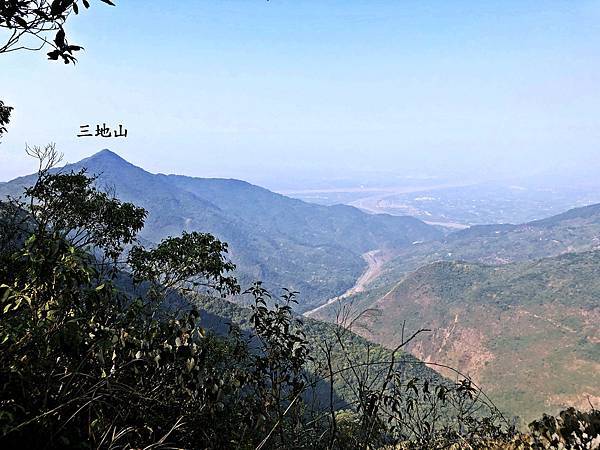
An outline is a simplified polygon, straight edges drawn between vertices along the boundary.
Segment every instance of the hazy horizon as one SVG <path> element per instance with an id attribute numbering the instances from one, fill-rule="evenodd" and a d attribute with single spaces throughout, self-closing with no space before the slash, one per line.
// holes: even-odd
<path id="1" fill-rule="evenodd" d="M 179 2 L 172 4 L 146 2 L 143 10 L 130 2 L 118 3 L 115 8 L 97 6 L 73 18 L 67 27 L 73 41 L 86 47 L 75 67 L 48 63 L 41 53 L 18 52 L 5 55 L 0 74 L 4 102 L 16 108 L 0 147 L 0 181 L 33 172 L 34 164 L 25 155 L 23 146 L 56 142 L 68 162 L 75 162 L 106 147 L 149 171 L 207 177 L 239 178 L 273 187 L 295 184 L 309 188 L 321 178 L 377 182 L 389 186 L 407 177 L 490 180 L 567 172 L 593 178 L 594 169 L 600 168 L 598 115 L 600 66 L 598 62 L 600 2 L 526 2 L 410 2 L 302 1 L 265 1 Z M 126 139 L 76 138 L 80 125 L 106 122 L 110 127 L 122 123 L 130 133 Z"/>

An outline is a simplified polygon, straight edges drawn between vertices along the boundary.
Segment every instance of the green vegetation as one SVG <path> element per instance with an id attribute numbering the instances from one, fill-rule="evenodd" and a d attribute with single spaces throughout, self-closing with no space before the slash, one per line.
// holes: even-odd
<path id="1" fill-rule="evenodd" d="M 305 327 L 291 312 L 297 294 L 287 291 L 270 309 L 269 294 L 258 282 L 246 293 L 254 299 L 249 312 L 229 303 L 232 312 L 246 316 L 242 329 L 233 324 L 225 335 L 213 334 L 200 326 L 198 310 L 184 299 L 190 295 L 210 306 L 208 294 L 235 295 L 239 288 L 229 273 L 233 267 L 227 259 L 227 246 L 209 235 L 196 232 L 168 238 L 151 249 L 143 248 L 134 237 L 142 226 L 147 212 L 95 189 L 94 181 L 81 172 L 53 173 L 50 168 L 58 159 L 52 147 L 31 150 L 42 162 L 36 183 L 26 191 L 26 197 L 1 204 L 3 238 L 0 253 L 0 377 L 3 386 L 0 407 L 0 444 L 4 448 L 174 448 L 372 448 L 403 443 L 414 448 L 436 448 L 454 442 L 477 442 L 511 438 L 509 425 L 469 379 L 445 380 L 401 353 L 404 342 L 391 352 L 367 343 L 344 328 L 312 322 Z M 217 300 L 220 312 L 228 309 L 224 300 Z M 345 397 L 337 402 L 337 388 Z"/>
<path id="2" fill-rule="evenodd" d="M 49 168 L 46 174 L 58 176 L 76 170 L 71 194 L 49 203 L 56 210 L 61 210 L 71 222 L 60 222 L 59 228 L 67 226 L 87 227 L 91 222 L 82 221 L 78 200 L 88 184 L 82 165 L 99 174 L 88 187 L 121 183 L 116 190 L 127 198 L 137 198 L 152 211 L 146 212 L 137 245 L 132 239 L 136 233 L 129 231 L 120 247 L 98 253 L 109 225 L 124 232 L 125 222 L 110 223 L 82 236 L 94 243 L 94 257 L 104 261 L 122 250 L 129 260 L 125 268 L 138 274 L 131 279 L 115 268 L 117 285 L 126 299 L 149 296 L 137 291 L 152 279 L 170 293 L 153 294 L 171 307 L 190 309 L 187 299 L 173 295 L 173 286 L 185 282 L 185 297 L 201 288 L 204 293 L 220 291 L 238 304 L 221 299 L 194 295 L 194 301 L 218 345 L 232 345 L 227 321 L 239 325 L 243 338 L 256 334 L 251 310 L 238 305 L 256 306 L 254 295 L 238 296 L 237 282 L 247 285 L 264 275 L 269 281 L 260 287 L 273 291 L 287 280 L 295 290 L 307 286 L 312 299 L 290 307 L 299 312 L 328 295 L 335 295 L 348 286 L 339 279 L 353 280 L 362 266 L 343 263 L 347 256 L 357 258 L 368 246 L 391 245 L 398 256 L 366 291 L 318 313 L 336 323 L 335 307 L 352 303 L 356 314 L 373 306 L 383 313 L 366 314 L 350 328 L 386 347 L 380 347 L 340 327 L 306 319 L 301 326 L 310 350 L 331 362 L 332 370 L 347 368 L 348 359 L 369 368 L 389 361 L 392 350 L 400 342 L 404 323 L 407 331 L 422 324 L 434 330 L 431 336 L 422 335 L 406 347 L 418 358 L 459 368 L 482 385 L 507 416 L 517 414 L 525 421 L 572 404 L 583 408 L 588 395 L 595 399 L 598 384 L 597 305 L 599 252 L 595 252 L 598 208 L 588 207 L 549 219 L 524 225 L 482 226 L 456 233 L 441 239 L 412 245 L 406 241 L 431 228 L 401 217 L 399 223 L 386 216 L 377 222 L 351 208 L 331 208 L 308 205 L 235 180 L 208 180 L 149 174 L 106 151 L 59 172 Z M 372 386 L 381 386 L 382 370 L 365 375 L 357 372 L 349 379 L 337 374 L 327 381 L 327 365 L 309 360 L 302 368 L 316 405 L 327 405 L 328 385 L 335 386 L 333 397 L 336 410 L 361 401 L 353 386 L 355 377 Z M 39 176 L 20 178 L 0 187 L 5 194 L 28 188 L 28 195 L 56 196 L 64 186 L 50 183 L 39 193 Z M 405 378 L 428 379 L 437 385 L 445 381 L 409 353 L 397 357 Z M 230 247 L 212 235 L 196 232 L 205 224 L 233 237 L 237 244 Z M 233 260 L 244 263 L 239 271 L 228 260 L 217 266 L 203 264 L 230 250 Z M 20 218 L 32 205 L 26 203 L 12 213 Z M 378 231 L 361 240 L 359 231 L 372 227 Z M 14 252 L 16 242 L 24 243 L 28 237 L 6 239 Z M 449 377 L 457 375 L 443 367 L 433 366 Z M 101 204 L 97 201 L 84 209 L 88 214 Z M 532 255 L 561 255 L 532 261 Z M 515 261 L 494 267 L 481 263 Z M 471 262 L 451 261 L 462 254 Z M 400 226 L 404 234 L 394 237 L 394 229 Z M 270 306 L 278 300 L 262 296 Z M 336 351 L 322 344 L 336 342 Z M 437 257 L 448 260 L 425 264 Z M 90 217 L 98 221 L 105 211 Z M 314 246 L 314 242 L 327 242 L 327 246 Z M 187 270 L 177 264 L 187 262 Z"/>
<path id="3" fill-rule="evenodd" d="M 1 99 L 0 102 L 0 139 L 2 136 L 6 131 L 6 124 L 7 126 L 10 120 L 10 116 L 13 108 L 4 104 L 4 103 Z"/>
<path id="4" fill-rule="evenodd" d="M 412 218 L 367 215 L 352 207 L 309 205 L 236 180 L 213 180 L 149 174 L 106 150 L 59 172 L 57 152 L 52 147 L 27 149 L 41 163 L 37 174 L 0 185 L 0 302 L 0 447 L 5 448 L 309 448 L 313 449 L 436 448 L 599 448 L 600 415 L 593 407 L 589 413 L 570 408 L 530 423 L 528 434 L 519 434 L 471 379 L 445 364 L 434 365 L 446 378 L 403 350 L 407 348 L 424 359 L 451 362 L 481 381 L 503 408 L 530 418 L 548 408 L 577 403 L 598 393 L 598 282 L 600 205 L 582 208 L 552 218 L 520 225 L 480 226 L 444 237 L 438 230 Z M 87 0 L 0 1 L 0 28 L 8 30 L 8 40 L 0 45 L 0 53 L 51 46 L 48 59 L 72 63 L 81 47 L 68 42 L 64 26 L 68 17 L 90 6 Z M 365 267 L 360 254 L 378 248 L 397 255 L 370 290 L 350 299 L 360 316 L 321 310 L 335 325 L 300 319 L 294 312 L 308 310 L 347 290 Z M 5 133 L 12 109 L 0 100 L 0 137 Z M 285 286 L 302 291 L 300 306 L 294 290 L 274 299 L 269 290 Z M 427 330 L 407 331 L 423 322 L 434 329 L 431 340 L 415 339 Z M 351 328 L 384 343 L 386 348 L 355 335 Z M 22 45 L 27 36 L 41 39 L 42 47 Z M 118 199 L 98 186 L 115 188 Z M 239 288 L 261 278 L 244 293 Z M 437 217 L 446 221 L 445 204 Z M 366 311 L 375 305 L 378 315 Z"/>
<path id="5" fill-rule="evenodd" d="M 444 239 L 421 243 L 399 251 L 397 257 L 387 266 L 386 271 L 377 284 L 382 285 L 396 282 L 404 275 L 426 264 L 440 260 L 453 261 L 464 261 L 498 265 L 514 262 L 531 260 L 568 253 L 591 250 L 600 247 L 600 205 L 592 205 L 572 210 L 550 218 L 518 225 L 495 225 L 475 226 L 468 229 L 450 234 Z"/>
<path id="6" fill-rule="evenodd" d="M 441 261 L 427 265 L 409 274 L 385 293 L 378 296 L 376 291 L 360 297 L 361 302 L 355 302 L 361 309 L 376 308 L 375 312 L 365 315 L 362 334 L 389 347 L 401 340 L 400 333 L 405 321 L 409 328 L 426 324 L 433 332 L 408 348 L 419 358 L 451 365 L 474 377 L 503 410 L 516 414 L 528 421 L 549 410 L 555 412 L 570 405 L 585 407 L 589 398 L 597 402 L 600 387 L 598 345 L 599 324 L 598 295 L 600 291 L 600 251 L 577 252 L 544 259 L 494 266 L 473 263 Z M 331 309 L 324 314 L 333 314 Z"/>
<path id="7" fill-rule="evenodd" d="M 439 231 L 414 218 L 370 215 L 351 207 L 341 205 L 329 207 L 309 204 L 283 196 L 238 180 L 207 179 L 151 174 L 130 164 L 111 152 L 105 150 L 76 164 L 65 167 L 64 171 L 87 169 L 88 173 L 97 175 L 97 185 L 112 187 L 120 199 L 140 205 L 148 212 L 147 220 L 139 235 L 144 242 L 155 243 L 168 236 L 177 235 L 183 231 L 202 231 L 210 233 L 228 244 L 231 257 L 237 267 L 236 276 L 242 285 L 247 286 L 259 278 L 270 291 L 283 287 L 302 292 L 301 304 L 294 306 L 299 311 L 308 310 L 341 293 L 351 287 L 364 269 L 365 263 L 361 256 L 364 252 L 378 248 L 402 248 L 417 240 L 429 239 L 441 236 Z M 33 184 L 37 176 L 31 175 L 0 185 L 0 197 L 20 194 L 24 188 Z"/>
<path id="8" fill-rule="evenodd" d="M 384 364 L 392 359 L 392 351 L 349 331 L 342 326 L 302 317 L 301 321 L 304 334 L 310 348 L 319 353 L 325 351 L 324 344 L 342 341 L 345 349 L 339 348 L 330 355 L 332 366 L 340 369 L 347 366 L 350 360 L 357 365 L 368 367 Z M 252 309 L 224 299 L 206 296 L 196 296 L 192 303 L 199 308 L 202 324 L 225 335 L 229 329 L 227 324 L 234 323 L 244 332 L 249 332 L 252 328 Z M 396 357 L 403 370 L 405 378 L 427 379 L 432 384 L 442 384 L 447 382 L 441 375 L 410 354 L 401 352 Z M 335 377 L 336 395 L 340 397 L 336 405 L 341 407 L 356 402 L 356 394 L 342 375 Z M 315 360 L 309 365 L 310 371 L 314 373 L 322 373 L 328 371 L 323 367 L 318 367 L 323 361 Z"/>

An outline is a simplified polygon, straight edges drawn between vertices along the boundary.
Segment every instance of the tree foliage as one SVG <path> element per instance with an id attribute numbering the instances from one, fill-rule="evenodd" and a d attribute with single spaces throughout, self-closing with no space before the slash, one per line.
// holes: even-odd
<path id="1" fill-rule="evenodd" d="M 235 278 L 224 274 L 232 271 L 235 267 L 232 263 L 221 259 L 220 255 L 227 252 L 227 244 L 220 241 L 210 234 L 194 232 L 189 233 L 185 232 L 179 237 L 167 237 L 155 247 L 149 250 L 139 246 L 134 246 L 129 253 L 129 265 L 137 282 L 148 281 L 152 282 L 155 289 L 176 289 L 180 291 L 194 290 L 203 287 L 217 292 L 223 296 L 239 293 L 239 287 Z"/>
<path id="2" fill-rule="evenodd" d="M 7 126 L 10 120 L 10 116 L 13 109 L 12 107 L 8 106 L 7 107 L 1 99 L 0 102 L 0 139 L 7 130 L 6 127 Z"/>
<path id="3" fill-rule="evenodd" d="M 226 336 L 216 335 L 203 328 L 193 301 L 169 302 L 173 295 L 237 295 L 240 287 L 230 273 L 235 266 L 226 259 L 227 246 L 214 237 L 200 232 L 169 238 L 148 250 L 134 240 L 147 212 L 99 190 L 85 172 L 63 173 L 52 168 L 61 159 L 53 146 L 29 150 L 40 162 L 37 184 L 25 191 L 24 197 L 4 202 L 0 211 L 0 360 L 0 447 L 5 448 L 251 448 L 258 449 L 351 448 L 444 448 L 461 442 L 480 449 L 489 442 L 509 442 L 514 436 L 502 416 L 468 378 L 434 384 L 429 379 L 410 377 L 400 356 L 402 346 L 417 336 L 417 332 L 384 358 L 377 358 L 369 351 L 356 355 L 347 328 L 340 326 L 333 335 L 315 344 L 306 337 L 304 325 L 291 311 L 298 293 L 287 291 L 276 300 L 258 282 L 245 292 L 252 300 L 246 330 L 232 323 Z M 348 392 L 341 408 L 333 400 L 343 388 Z"/>
<path id="4" fill-rule="evenodd" d="M 0 27 L 8 30 L 8 37 L 6 41 L 0 44 L 0 53 L 4 53 L 21 50 L 30 50 L 35 51 L 40 50 L 47 45 L 53 48 L 47 54 L 49 60 L 61 60 L 66 64 L 76 63 L 74 53 L 80 51 L 83 47 L 68 42 L 64 26 L 70 14 L 79 14 L 80 6 L 86 9 L 90 7 L 90 0 L 0 0 Z M 114 6 L 112 0 L 99 0 L 103 3 Z M 49 37 L 54 34 L 53 38 Z"/>
<path id="5" fill-rule="evenodd" d="M 96 178 L 87 176 L 85 169 L 72 173 L 51 172 L 51 168 L 61 159 L 52 144 L 43 148 L 35 147 L 27 149 L 28 153 L 41 161 L 36 182 L 33 186 L 26 188 L 24 193 L 28 205 L 22 205 L 29 212 L 29 219 L 33 222 L 36 229 L 36 235 L 45 238 L 46 233 L 52 233 L 63 239 L 68 238 L 70 243 L 78 249 L 97 249 L 113 261 L 124 251 L 124 246 L 132 244 L 136 235 L 142 228 L 146 214 L 144 210 L 129 203 L 124 203 L 93 186 Z"/>

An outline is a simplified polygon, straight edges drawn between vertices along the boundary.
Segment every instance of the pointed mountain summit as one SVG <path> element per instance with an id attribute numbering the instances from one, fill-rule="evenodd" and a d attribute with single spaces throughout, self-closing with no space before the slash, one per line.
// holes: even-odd
<path id="1" fill-rule="evenodd" d="M 114 152 L 109 149 L 103 149 L 87 158 L 80 161 L 82 163 L 86 161 L 95 160 L 105 160 L 103 161 L 113 160 L 123 162 L 129 164 L 126 160 Z"/>
<path id="2" fill-rule="evenodd" d="M 154 175 L 137 166 L 129 162 L 116 153 L 108 149 L 104 149 L 88 157 L 83 159 L 78 162 L 66 165 L 63 170 L 78 170 L 85 167 L 90 175 L 97 175 L 105 181 L 117 179 L 124 176 L 132 176 L 137 177 L 152 176 Z"/>
<path id="3" fill-rule="evenodd" d="M 325 206 L 307 203 L 281 195 L 240 180 L 201 178 L 173 175 L 153 174 L 128 162 L 112 151 L 105 149 L 76 163 L 66 165 L 62 170 L 78 170 L 85 167 L 90 175 L 98 175 L 97 185 L 112 187 L 119 198 L 143 207 L 148 211 L 148 216 L 140 237 L 151 242 L 158 242 L 166 236 L 179 234 L 183 231 L 198 231 L 211 233 L 229 244 L 231 260 L 238 266 L 237 274 L 243 287 L 256 280 L 264 281 L 266 287 L 278 294 L 283 287 L 300 291 L 300 311 L 311 309 L 344 292 L 352 286 L 367 266 L 361 254 L 381 248 L 390 251 L 408 246 L 413 242 L 440 238 L 441 234 L 437 229 L 411 217 L 397 217 L 386 215 L 371 215 L 349 206 Z M 35 182 L 35 174 L 0 185 L 0 197 L 22 193 L 23 187 Z"/>
<path id="4" fill-rule="evenodd" d="M 116 153 L 108 149 L 104 149 L 88 157 L 83 159 L 79 162 L 67 165 L 67 166 L 78 166 L 85 167 L 90 171 L 93 169 L 121 169 L 130 168 L 141 169 L 126 160 Z"/>

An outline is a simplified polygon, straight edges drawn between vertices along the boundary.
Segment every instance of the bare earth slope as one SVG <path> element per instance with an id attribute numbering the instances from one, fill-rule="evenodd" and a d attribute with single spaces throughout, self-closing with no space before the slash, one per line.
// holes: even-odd
<path id="1" fill-rule="evenodd" d="M 410 349 L 416 357 L 457 366 L 482 383 L 503 408 L 528 420 L 546 411 L 554 412 L 566 405 L 589 406 L 588 397 L 597 405 L 600 401 L 600 245 L 600 205 L 572 210 L 556 217 L 521 225 L 500 225 L 476 227 L 452 234 L 440 241 L 421 243 L 400 251 L 399 256 L 384 266 L 382 275 L 369 284 L 365 291 L 345 298 L 316 312 L 313 317 L 334 321 L 339 308 L 352 306 L 356 313 L 372 308 L 376 312 L 365 314 L 358 332 L 390 347 L 398 342 L 404 320 L 407 332 L 422 327 L 432 328 L 432 333 L 416 342 Z"/>

